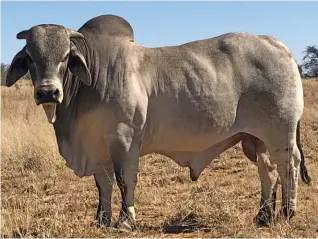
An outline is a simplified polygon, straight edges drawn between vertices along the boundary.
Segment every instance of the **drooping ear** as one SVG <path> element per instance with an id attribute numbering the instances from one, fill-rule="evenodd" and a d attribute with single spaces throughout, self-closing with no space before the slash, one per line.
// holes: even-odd
<path id="1" fill-rule="evenodd" d="M 70 55 L 68 65 L 70 71 L 76 76 L 85 84 L 89 86 L 90 84 L 91 86 L 91 75 L 87 66 L 84 56 L 74 47 L 72 47 L 70 53 Z"/>
<path id="2" fill-rule="evenodd" d="M 12 85 L 23 76 L 27 73 L 29 69 L 28 66 L 28 62 L 26 50 L 26 48 L 25 46 L 22 50 L 17 53 L 13 59 L 11 64 L 8 70 L 6 78 L 6 86 L 9 87 Z"/>

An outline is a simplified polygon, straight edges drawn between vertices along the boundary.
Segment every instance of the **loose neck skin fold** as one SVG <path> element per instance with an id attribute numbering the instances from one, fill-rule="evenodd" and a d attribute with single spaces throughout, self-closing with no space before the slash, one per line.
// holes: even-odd
<path id="1" fill-rule="evenodd" d="M 73 121 L 76 119 L 78 112 L 85 104 L 84 104 L 86 100 L 84 96 L 86 91 L 90 90 L 90 87 L 85 85 L 80 79 L 67 69 L 63 79 L 63 88 L 64 98 L 61 104 L 57 106 L 56 112 L 57 118 L 54 127 L 56 134 L 58 142 L 61 140 L 69 140 L 70 134 L 72 130 L 72 126 L 75 122 Z M 85 39 L 72 39 L 72 43 L 83 56 L 86 62 L 87 66 L 89 70 L 92 75 L 92 85 L 96 84 L 96 74 L 93 70 L 91 66 L 91 54 L 87 43 Z"/>
<path id="2" fill-rule="evenodd" d="M 92 82 L 90 86 L 85 85 L 80 79 L 67 70 L 63 80 L 64 94 L 64 98 L 62 104 L 57 106 L 57 119 L 54 126 L 58 137 L 58 131 L 62 134 L 69 134 L 71 127 L 77 120 L 77 116 L 84 114 L 93 108 L 99 107 L 107 107 L 108 103 L 116 102 L 120 97 L 126 83 L 125 82 L 130 79 L 131 72 L 127 70 L 129 67 L 129 59 L 126 57 L 130 48 L 126 42 L 115 38 L 103 37 L 102 39 L 96 38 L 93 41 L 93 37 L 88 35 L 85 39 L 76 39 L 72 40 L 77 49 L 84 57 L 92 78 Z"/>

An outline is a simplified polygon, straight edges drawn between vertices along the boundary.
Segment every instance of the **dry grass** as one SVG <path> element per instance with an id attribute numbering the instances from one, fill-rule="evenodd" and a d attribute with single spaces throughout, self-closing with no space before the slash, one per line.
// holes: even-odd
<path id="1" fill-rule="evenodd" d="M 304 84 L 305 98 L 305 111 L 302 121 L 302 140 L 307 163 L 312 180 L 311 186 L 300 184 L 298 213 L 289 225 L 281 221 L 269 228 L 257 228 L 252 221 L 258 210 L 260 195 L 260 184 L 256 168 L 243 156 L 239 145 L 224 153 L 207 168 L 197 182 L 191 182 L 188 169 L 177 166 L 173 161 L 156 154 L 141 158 L 139 178 L 136 191 L 136 208 L 138 227 L 137 231 L 129 234 L 117 232 L 113 229 L 97 229 L 91 225 L 97 205 L 97 190 L 91 177 L 81 179 L 75 176 L 72 171 L 65 166 L 64 160 L 59 156 L 52 125 L 48 124 L 42 107 L 35 107 L 32 96 L 32 88 L 19 83 L 19 87 L 5 88 L 1 87 L 2 97 L 2 163 L 1 172 L 2 178 L 1 191 L 2 204 L 1 237 L 121 237 L 125 236 L 140 237 L 318 237 L 318 159 L 317 155 L 318 141 L 318 81 L 306 80 Z M 182 223 L 189 229 L 197 231 L 175 234 L 171 234 L 171 223 Z M 113 197 L 114 219 L 117 219 L 120 203 L 120 197 L 116 186 Z"/>

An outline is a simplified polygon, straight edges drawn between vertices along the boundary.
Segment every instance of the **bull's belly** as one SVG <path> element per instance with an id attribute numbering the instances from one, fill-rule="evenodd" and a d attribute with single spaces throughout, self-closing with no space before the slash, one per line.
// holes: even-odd
<path id="1" fill-rule="evenodd" d="M 233 135 L 234 133 L 230 131 L 204 133 L 204 132 L 194 134 L 190 131 L 183 131 L 172 130 L 161 135 L 162 138 L 154 136 L 153 141 L 151 145 L 146 145 L 147 142 L 143 142 L 140 156 L 155 152 L 169 157 L 181 166 L 188 166 L 194 168 L 200 168 L 199 171 L 203 170 L 202 165 L 207 165 L 214 157 L 214 151 L 209 152 L 209 148 L 218 143 Z M 59 141 L 60 153 L 66 161 L 66 165 L 73 170 L 76 175 L 80 177 L 93 175 L 94 173 L 109 167 L 112 163 L 111 161 L 109 145 L 111 136 L 105 132 L 101 131 L 98 133 L 91 128 L 86 127 L 88 129 L 81 132 L 81 138 L 76 133 L 70 142 L 64 141 Z"/>
<path id="2" fill-rule="evenodd" d="M 212 94 L 211 86 L 209 84 L 204 87 L 194 86 L 194 93 L 180 90 L 179 94 L 175 95 L 163 95 L 149 101 L 146 126 L 142 152 L 147 153 L 155 152 L 167 154 L 171 152 L 186 152 L 197 153 L 205 150 L 215 144 L 234 134 L 232 129 L 236 119 L 236 113 L 238 101 L 235 94 L 229 89 L 227 85 L 221 85 L 225 87 Z"/>
<path id="3" fill-rule="evenodd" d="M 150 120 L 146 126 L 145 135 L 142 150 L 142 154 L 157 153 L 167 156 L 175 161 L 181 166 L 188 166 L 192 171 L 199 172 L 214 158 L 216 150 L 212 147 L 237 133 L 233 128 L 236 118 L 236 111 L 235 102 L 233 101 L 222 104 L 214 101 L 214 105 L 204 102 L 199 105 L 195 105 L 190 101 L 183 101 L 176 104 L 171 102 L 166 104 L 166 107 L 161 110 L 148 114 Z"/>
<path id="4" fill-rule="evenodd" d="M 174 158 L 174 155 L 177 155 L 187 153 L 193 154 L 202 152 L 214 145 L 237 133 L 229 129 L 222 129 L 210 127 L 205 130 L 207 131 L 199 131 L 195 132 L 187 128 L 182 130 L 170 128 L 163 132 L 155 132 L 150 136 L 148 136 L 143 144 L 142 151 L 141 151 L 143 155 L 155 152 Z"/>
<path id="5" fill-rule="evenodd" d="M 237 143 L 239 140 L 240 135 L 230 130 L 226 130 L 195 133 L 188 131 L 174 131 L 172 130 L 168 133 L 167 131 L 165 136 L 161 139 L 154 139 L 153 144 L 147 148 L 143 148 L 142 154 L 146 154 L 155 152 L 168 157 L 175 161 L 180 167 L 189 167 L 190 171 L 190 176 L 192 180 L 197 180 L 202 172 L 211 162 L 214 159 L 228 148 Z"/>

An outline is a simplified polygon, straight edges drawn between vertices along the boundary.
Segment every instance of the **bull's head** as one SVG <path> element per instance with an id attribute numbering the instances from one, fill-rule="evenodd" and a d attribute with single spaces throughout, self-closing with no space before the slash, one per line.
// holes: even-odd
<path id="1" fill-rule="evenodd" d="M 32 27 L 28 30 L 21 31 L 17 35 L 17 39 L 26 39 L 26 46 L 19 52 L 15 56 L 8 71 L 6 81 L 6 86 L 10 87 L 12 85 L 29 71 L 31 76 L 34 89 L 34 98 L 37 105 L 42 104 L 50 123 L 54 123 L 56 118 L 55 113 L 57 104 L 60 104 L 63 100 L 63 81 L 65 73 L 69 70 L 87 85 L 91 85 L 91 77 L 84 57 L 77 49 L 70 39 L 77 38 L 85 38 L 82 34 L 59 25 L 52 25 L 45 24 Z"/>

